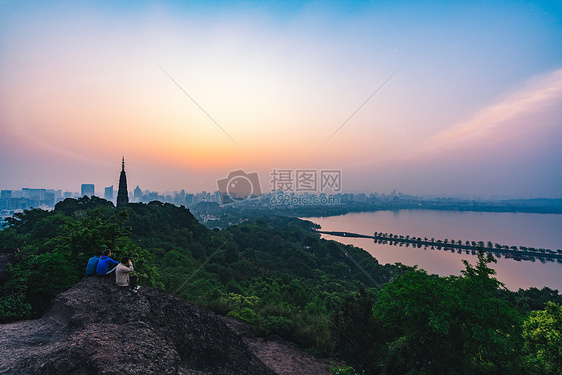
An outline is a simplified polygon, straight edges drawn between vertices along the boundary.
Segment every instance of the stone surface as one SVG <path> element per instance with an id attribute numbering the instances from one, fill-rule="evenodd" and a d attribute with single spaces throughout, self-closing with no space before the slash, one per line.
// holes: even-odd
<path id="1" fill-rule="evenodd" d="M 275 335 L 266 338 L 254 336 L 249 325 L 244 322 L 233 318 L 225 317 L 220 317 L 224 322 L 243 339 L 253 353 L 265 364 L 279 375 L 329 375 L 332 367 L 332 362 L 343 364 L 327 359 L 318 359 L 307 353 L 302 351 L 296 344 L 289 342 Z"/>
<path id="2" fill-rule="evenodd" d="M 330 361 L 317 359 L 301 351 L 297 346 L 278 337 L 260 338 L 254 336 L 248 324 L 232 318 L 220 317 L 209 311 L 155 288 L 143 287 L 135 294 L 117 286 L 111 278 L 88 277 L 83 279 L 70 289 L 58 295 L 42 318 L 8 324 L 0 325 L 0 374 L 20 375 L 37 374 L 96 374 L 118 375 L 138 374 L 219 375 L 223 374 L 282 375 L 326 375 L 330 373 Z"/>
<path id="3" fill-rule="evenodd" d="M 257 374 L 271 375 L 276 374 L 250 351 L 245 342 L 213 313 L 155 288 L 143 287 L 135 294 L 117 286 L 110 278 L 105 279 L 90 277 L 82 280 L 69 290 L 58 295 L 41 319 L 0 325 L 0 374 L 195 374 Z"/>

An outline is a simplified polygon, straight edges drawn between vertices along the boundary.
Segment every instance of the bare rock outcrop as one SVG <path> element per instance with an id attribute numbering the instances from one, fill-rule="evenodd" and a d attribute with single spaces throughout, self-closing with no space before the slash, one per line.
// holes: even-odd
<path id="1" fill-rule="evenodd" d="M 0 325 L 0 374 L 121 374 L 177 374 L 181 375 L 232 374 L 272 375 L 276 373 L 268 367 L 251 351 L 243 340 L 212 312 L 199 307 L 156 288 L 143 287 L 135 294 L 117 286 L 110 278 L 104 279 L 92 277 L 83 279 L 70 289 L 58 295 L 41 319 Z"/>
<path id="2" fill-rule="evenodd" d="M 220 317 L 231 329 L 237 333 L 248 346 L 251 351 L 271 369 L 275 371 L 278 375 L 329 375 L 334 362 L 342 366 L 343 363 L 330 359 L 319 359 L 303 351 L 295 344 L 287 341 L 278 336 L 274 335 L 267 337 L 257 337 L 253 334 L 250 326 L 246 323 L 240 320 L 228 317 Z"/>

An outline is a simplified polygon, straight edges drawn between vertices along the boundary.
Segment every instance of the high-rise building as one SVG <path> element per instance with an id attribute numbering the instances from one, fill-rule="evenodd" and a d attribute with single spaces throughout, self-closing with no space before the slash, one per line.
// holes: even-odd
<path id="1" fill-rule="evenodd" d="M 2 190 L 0 193 L 0 209 L 8 210 L 12 208 L 12 203 L 13 205 L 12 198 L 12 191 L 10 190 Z"/>
<path id="2" fill-rule="evenodd" d="M 127 183 L 125 171 L 124 166 L 124 156 L 122 159 L 122 170 L 120 174 L 118 191 L 117 200 L 117 207 L 123 206 L 127 204 L 128 204 L 129 200 L 127 188 Z"/>
<path id="3" fill-rule="evenodd" d="M 142 202 L 143 193 L 139 186 L 137 184 L 137 186 L 134 190 L 134 201 L 137 202 Z"/>
<path id="4" fill-rule="evenodd" d="M 0 198 L 3 199 L 11 199 L 12 197 L 12 191 L 10 190 L 2 190 L 0 193 Z"/>
<path id="5" fill-rule="evenodd" d="M 109 201 L 113 201 L 114 192 L 113 185 L 109 187 L 105 187 L 105 191 L 104 198 Z"/>
<path id="6" fill-rule="evenodd" d="M 94 196 L 94 184 L 82 184 L 81 187 L 81 195 L 82 197 L 87 195 L 87 196 L 91 197 Z"/>

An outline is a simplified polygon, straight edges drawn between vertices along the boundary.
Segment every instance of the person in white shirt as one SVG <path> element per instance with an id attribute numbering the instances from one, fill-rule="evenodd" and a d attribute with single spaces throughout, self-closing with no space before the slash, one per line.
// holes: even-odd
<path id="1" fill-rule="evenodd" d="M 137 286 L 138 276 L 129 274 L 134 270 L 132 262 L 129 257 L 125 256 L 117 266 L 115 270 L 116 276 L 116 284 L 123 287 L 129 287 L 132 293 L 136 293 L 140 287 Z"/>

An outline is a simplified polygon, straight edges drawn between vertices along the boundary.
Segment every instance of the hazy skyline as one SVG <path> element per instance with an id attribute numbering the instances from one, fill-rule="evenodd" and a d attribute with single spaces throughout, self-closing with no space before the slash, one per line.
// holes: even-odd
<path id="1" fill-rule="evenodd" d="M 445 1 L 308 2 L 195 2 L 25 1 L 0 2 L 0 189 L 37 187 L 79 191 L 81 183 L 94 183 L 97 190 L 117 184 L 124 154 L 130 191 L 138 185 L 144 190 L 169 191 L 216 191 L 216 182 L 233 170 L 257 171 L 267 192 L 272 169 L 341 169 L 343 191 L 389 192 L 395 189 L 407 194 L 491 195 L 562 198 L 562 4 L 557 1 L 481 1 L 463 5 Z M 386 81 L 383 87 L 368 99 Z"/>

